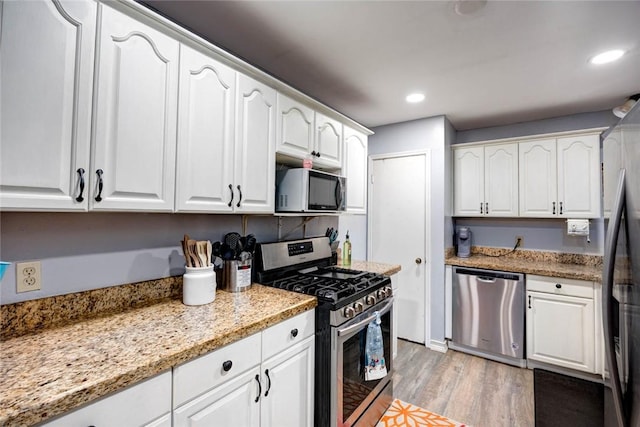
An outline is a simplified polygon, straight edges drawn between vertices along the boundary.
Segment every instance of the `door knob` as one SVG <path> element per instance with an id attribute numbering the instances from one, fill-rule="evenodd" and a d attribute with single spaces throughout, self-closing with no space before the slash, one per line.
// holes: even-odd
<path id="1" fill-rule="evenodd" d="M 421 264 L 422 263 L 422 259 L 418 257 L 418 258 L 415 259 L 415 263 L 417 264 Z"/>

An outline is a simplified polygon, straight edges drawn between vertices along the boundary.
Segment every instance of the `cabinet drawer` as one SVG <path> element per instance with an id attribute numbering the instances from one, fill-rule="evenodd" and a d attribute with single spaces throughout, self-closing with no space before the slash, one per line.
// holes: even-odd
<path id="1" fill-rule="evenodd" d="M 43 424 L 40 426 L 55 427 L 105 425 L 105 420 L 109 420 L 109 425 L 118 426 L 130 425 L 143 426 L 149 425 L 156 426 L 170 425 L 171 402 L 171 372 L 167 371 L 128 388 L 99 400 L 54 420 Z"/>
<path id="2" fill-rule="evenodd" d="M 587 298 L 593 299 L 594 295 L 593 282 L 572 279 L 556 278 L 541 276 L 527 275 L 526 280 L 526 286 L 528 291 L 534 291 L 554 294 Z"/>
<path id="3" fill-rule="evenodd" d="M 269 328 L 263 332 L 262 360 L 264 360 L 282 351 L 292 345 L 301 341 L 310 336 L 314 335 L 315 331 L 315 311 L 311 310 L 284 321 Z"/>
<path id="4" fill-rule="evenodd" d="M 253 367 L 261 363 L 261 334 L 257 333 L 251 336 L 173 368 L 173 402 L 174 408 L 235 377 Z"/>

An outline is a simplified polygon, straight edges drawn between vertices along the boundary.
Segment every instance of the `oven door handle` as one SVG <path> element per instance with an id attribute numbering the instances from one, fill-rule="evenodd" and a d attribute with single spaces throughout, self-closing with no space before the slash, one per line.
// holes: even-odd
<path id="1" fill-rule="evenodd" d="M 342 336 L 347 335 L 359 329 L 363 326 L 373 321 L 376 317 L 376 311 L 380 314 L 378 315 L 383 315 L 390 311 L 392 307 L 394 297 L 389 297 L 391 298 L 387 299 L 385 305 L 379 310 L 375 310 L 374 313 L 364 319 L 359 321 L 356 323 L 337 330 L 338 336 Z"/>

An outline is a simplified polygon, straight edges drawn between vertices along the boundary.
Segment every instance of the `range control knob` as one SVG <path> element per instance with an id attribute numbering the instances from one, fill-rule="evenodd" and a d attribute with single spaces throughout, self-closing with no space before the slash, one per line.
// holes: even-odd
<path id="1" fill-rule="evenodd" d="M 367 295 L 365 299 L 365 302 L 366 304 L 371 306 L 376 304 L 377 300 L 375 296 L 373 295 Z"/>
<path id="2" fill-rule="evenodd" d="M 384 288 L 386 296 L 389 297 L 391 297 L 393 294 L 392 287 L 388 286 L 385 286 Z"/>
<path id="3" fill-rule="evenodd" d="M 386 291 L 384 288 L 380 288 L 382 289 L 377 290 L 376 295 L 378 300 L 382 300 L 386 298 L 387 296 Z"/>
<path id="4" fill-rule="evenodd" d="M 344 316 L 349 319 L 354 317 L 355 315 L 355 311 L 353 307 L 349 306 L 344 308 Z"/>
<path id="5" fill-rule="evenodd" d="M 356 314 L 357 313 L 362 313 L 363 309 L 364 309 L 364 305 L 360 302 L 356 302 L 353 304 L 353 308 Z"/>

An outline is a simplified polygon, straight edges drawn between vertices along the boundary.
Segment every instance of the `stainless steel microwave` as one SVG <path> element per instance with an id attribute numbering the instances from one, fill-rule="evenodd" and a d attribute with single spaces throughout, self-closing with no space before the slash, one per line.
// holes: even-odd
<path id="1" fill-rule="evenodd" d="M 291 168 L 277 172 L 276 183 L 277 188 L 276 193 L 276 211 L 281 212 L 343 212 L 346 207 L 346 177 L 316 170 L 303 168 Z"/>

